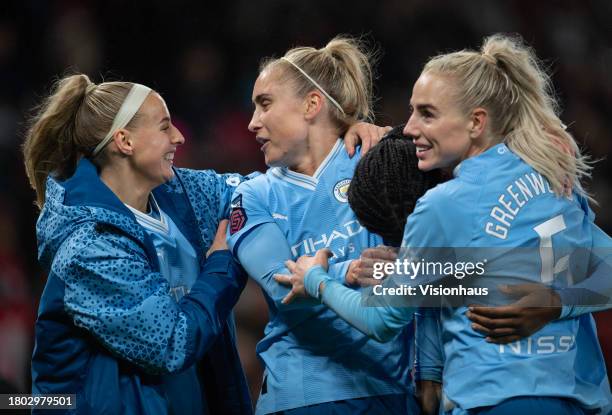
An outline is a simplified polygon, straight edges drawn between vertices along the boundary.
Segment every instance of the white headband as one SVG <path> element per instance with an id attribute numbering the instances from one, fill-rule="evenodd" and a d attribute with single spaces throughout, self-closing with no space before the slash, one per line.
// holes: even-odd
<path id="1" fill-rule="evenodd" d="M 130 90 L 120 108 L 113 121 L 111 128 L 105 137 L 95 148 L 92 153 L 93 158 L 98 155 L 110 141 L 117 130 L 125 127 L 132 119 L 148 95 L 151 91 L 151 88 L 135 83 Z"/>
<path id="2" fill-rule="evenodd" d="M 331 103 L 344 115 L 346 115 L 344 111 L 338 102 L 329 94 L 311 77 L 303 70 L 296 64 L 287 58 L 282 56 L 280 59 L 285 61 L 289 63 L 293 66 L 307 78 L 316 88 L 320 90 Z"/>

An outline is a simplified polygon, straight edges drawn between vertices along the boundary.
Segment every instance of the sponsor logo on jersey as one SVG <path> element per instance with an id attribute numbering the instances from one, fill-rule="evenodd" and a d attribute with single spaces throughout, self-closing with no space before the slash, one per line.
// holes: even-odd
<path id="1" fill-rule="evenodd" d="M 351 180 L 352 179 L 343 179 L 335 184 L 333 191 L 333 193 L 335 197 L 338 201 L 342 203 L 346 203 L 348 200 L 348 191 Z"/>
<path id="2" fill-rule="evenodd" d="M 355 251 L 354 243 L 349 242 L 354 236 L 364 231 L 365 228 L 356 220 L 352 220 L 337 227 L 330 232 L 321 234 L 319 237 L 310 237 L 303 240 L 292 246 L 291 250 L 294 257 L 298 257 L 302 255 L 314 254 L 318 250 L 324 248 L 331 248 L 335 258 L 344 258 L 350 253 Z M 331 245 L 335 240 L 339 241 L 335 243 L 336 249 L 332 249 Z"/>
<path id="3" fill-rule="evenodd" d="M 233 199 L 231 203 L 230 226 L 230 235 L 232 235 L 244 228 L 248 218 L 244 209 L 242 205 L 242 195 L 238 195 Z"/>
<path id="4" fill-rule="evenodd" d="M 571 350 L 575 343 L 575 335 L 563 335 L 559 336 L 551 335 L 546 336 L 534 336 L 503 345 L 504 344 L 499 344 L 499 353 L 509 353 L 517 355 L 551 354 L 552 353 L 565 353 Z"/>

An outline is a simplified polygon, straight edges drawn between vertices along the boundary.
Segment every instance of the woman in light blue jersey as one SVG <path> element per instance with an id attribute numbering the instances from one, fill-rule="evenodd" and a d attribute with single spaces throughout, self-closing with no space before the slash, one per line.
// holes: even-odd
<path id="1" fill-rule="evenodd" d="M 608 237 L 595 226 L 580 180 L 589 175 L 590 167 L 558 117 L 556 102 L 548 77 L 541 68 L 533 52 L 517 38 L 496 35 L 486 39 L 480 51 L 463 51 L 437 56 L 428 62 L 413 89 L 410 118 L 403 132 L 414 140 L 421 170 L 444 168 L 453 171 L 454 178 L 428 192 L 419 202 L 407 221 L 403 239 L 404 255 L 418 254 L 429 248 L 451 247 L 457 252 L 481 253 L 507 252 L 488 264 L 502 277 L 526 282 L 564 285 L 567 278 L 580 278 L 601 265 L 598 257 L 572 254 L 599 246 L 610 246 Z M 429 380 L 443 382 L 444 410 L 454 414 L 483 414 L 536 413 L 574 414 L 595 412 L 609 403 L 609 386 L 592 318 L 584 307 L 566 307 L 560 312 L 558 297 L 552 297 L 558 306 L 544 309 L 538 332 L 527 338 L 508 345 L 493 344 L 471 326 L 466 307 L 439 309 L 439 324 L 427 324 L 424 330 L 441 329 L 426 338 L 442 338 L 443 346 L 437 355 L 429 355 L 425 364 L 430 369 L 444 366 L 442 375 Z M 392 339 L 397 331 L 412 318 L 414 307 L 394 308 L 383 298 L 384 307 L 361 307 L 361 298 L 338 284 L 324 272 L 324 268 L 311 265 L 326 265 L 326 252 L 288 264 L 294 275 L 278 279 L 293 286 L 292 297 L 307 293 L 320 300 L 362 331 L 383 341 Z M 531 262 L 523 261 L 504 267 L 516 254 L 509 251 L 520 247 Z M 407 305 L 419 304 L 406 296 Z M 542 328 L 541 323 L 557 318 Z"/>
<path id="2" fill-rule="evenodd" d="M 330 272 L 340 284 L 349 285 L 357 281 L 360 253 L 366 248 L 381 244 L 381 238 L 365 230 L 357 221 L 347 202 L 347 191 L 359 157 L 351 158 L 342 145 L 342 138 L 348 126 L 371 117 L 372 76 L 368 54 L 358 41 L 347 38 L 336 38 L 320 49 L 302 47 L 289 50 L 282 58 L 264 61 L 254 86 L 252 98 L 255 108 L 249 127 L 262 147 L 266 163 L 271 167 L 267 173 L 240 186 L 233 200 L 228 244 L 249 274 L 263 288 L 270 315 L 264 338 L 257 346 L 257 352 L 265 367 L 263 385 L 255 412 L 262 414 L 365 414 L 414 413 L 410 382 L 410 345 L 412 334 L 406 331 L 386 345 L 376 342 L 353 328 L 324 306 L 311 301 L 296 301 L 288 305 L 288 290 L 272 280 L 275 273 L 287 272 L 283 262 L 324 247 L 333 251 Z"/>

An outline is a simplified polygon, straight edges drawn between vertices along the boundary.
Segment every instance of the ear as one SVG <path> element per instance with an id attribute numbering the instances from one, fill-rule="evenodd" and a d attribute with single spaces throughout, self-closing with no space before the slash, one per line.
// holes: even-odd
<path id="1" fill-rule="evenodd" d="M 304 116 L 306 120 L 312 120 L 318 115 L 322 108 L 323 104 L 323 97 L 319 90 L 313 90 L 307 94 L 304 100 Z"/>
<path id="2" fill-rule="evenodd" d="M 113 141 L 117 148 L 118 152 L 124 155 L 132 155 L 134 150 L 133 143 L 133 139 L 129 131 L 125 129 L 118 129 L 113 135 Z"/>
<path id="3" fill-rule="evenodd" d="M 488 114 L 487 110 L 481 107 L 478 107 L 473 110 L 470 117 L 469 134 L 471 139 L 477 139 L 483 136 L 484 132 L 485 133 L 488 121 Z"/>

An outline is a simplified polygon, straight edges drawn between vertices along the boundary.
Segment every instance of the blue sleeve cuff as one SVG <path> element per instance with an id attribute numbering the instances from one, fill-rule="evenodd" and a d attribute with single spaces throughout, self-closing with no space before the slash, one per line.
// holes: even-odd
<path id="1" fill-rule="evenodd" d="M 232 255 L 230 251 L 226 249 L 222 250 L 217 250 L 211 253 L 206 260 L 205 265 L 206 269 L 210 272 L 216 273 L 219 272 L 225 272 L 228 268 L 232 260 Z"/>
<path id="2" fill-rule="evenodd" d="M 336 263 L 329 266 L 327 273 L 331 278 L 341 284 L 346 285 L 346 276 L 348 269 L 350 265 L 353 260 L 348 260 L 342 262 Z"/>
<path id="3" fill-rule="evenodd" d="M 306 273 L 304 280 L 304 284 L 305 288 L 309 295 L 321 301 L 321 297 L 319 289 L 321 283 L 333 280 L 329 276 L 325 271 L 322 266 L 318 265 L 310 268 Z"/>
<path id="4" fill-rule="evenodd" d="M 427 369 L 421 368 L 419 369 L 415 369 L 415 381 L 432 381 L 442 383 L 442 368 L 431 368 Z"/>

